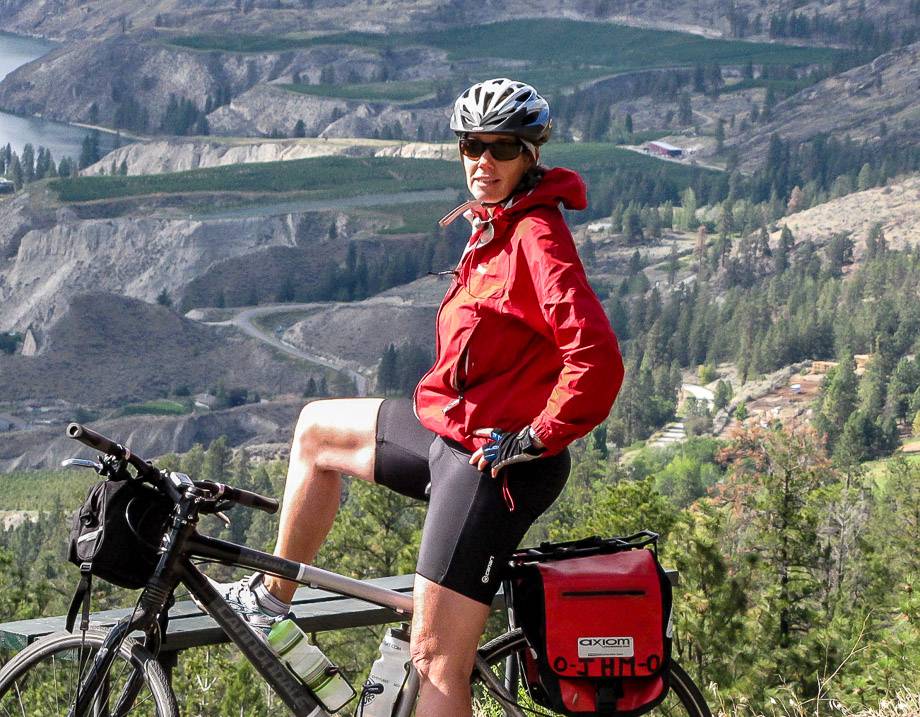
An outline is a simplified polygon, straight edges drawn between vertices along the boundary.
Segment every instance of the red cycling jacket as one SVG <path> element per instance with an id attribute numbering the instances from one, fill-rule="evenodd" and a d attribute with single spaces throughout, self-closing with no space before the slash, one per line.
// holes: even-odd
<path id="1" fill-rule="evenodd" d="M 436 361 L 417 386 L 414 396 L 416 415 L 428 430 L 461 443 L 471 452 L 487 441 L 471 435 L 474 430 L 492 427 L 514 432 L 530 424 L 551 455 L 590 431 L 606 418 L 623 380 L 623 365 L 617 341 L 601 305 L 590 285 L 558 205 L 579 210 L 587 207 L 586 188 L 574 171 L 560 168 L 548 170 L 536 188 L 507 207 L 497 207 L 490 222 L 485 214 L 473 218 L 474 230 L 437 315 Z"/>

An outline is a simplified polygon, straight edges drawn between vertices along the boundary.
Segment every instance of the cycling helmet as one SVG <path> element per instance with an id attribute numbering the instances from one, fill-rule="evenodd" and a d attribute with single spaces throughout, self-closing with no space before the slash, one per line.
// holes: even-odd
<path id="1" fill-rule="evenodd" d="M 542 145 L 549 139 L 552 125 L 548 103 L 530 85 L 505 78 L 498 78 L 475 84 L 459 96 L 455 102 L 449 127 L 460 136 L 472 132 L 477 132 L 514 135 L 536 146 Z"/>

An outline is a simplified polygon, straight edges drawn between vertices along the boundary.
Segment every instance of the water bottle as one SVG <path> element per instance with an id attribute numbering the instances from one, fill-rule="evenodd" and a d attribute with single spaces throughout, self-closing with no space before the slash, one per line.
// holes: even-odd
<path id="1" fill-rule="evenodd" d="M 274 624 L 268 637 L 268 644 L 294 674 L 308 687 L 328 713 L 337 711 L 355 696 L 355 691 L 339 670 L 322 652 L 317 646 L 310 643 L 305 634 L 292 620 L 286 619 Z"/>
<path id="2" fill-rule="evenodd" d="M 398 628 L 388 628 L 380 645 L 380 657 L 374 662 L 365 687 L 376 686 L 382 687 L 382 692 L 364 692 L 362 717 L 391 717 L 392 711 L 406 677 L 408 663 L 410 658 L 408 626 L 404 624 Z"/>

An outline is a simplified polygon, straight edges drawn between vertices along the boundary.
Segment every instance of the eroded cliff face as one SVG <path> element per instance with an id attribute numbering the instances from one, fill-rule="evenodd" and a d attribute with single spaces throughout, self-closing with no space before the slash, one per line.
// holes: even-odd
<path id="1" fill-rule="evenodd" d="M 233 97 L 235 102 L 212 111 L 208 118 L 213 133 L 238 135 L 269 134 L 274 130 L 290 136 L 298 119 L 305 121 L 309 135 L 318 135 L 339 118 L 357 113 L 364 104 L 289 92 L 277 86 L 292 82 L 296 74 L 302 82 L 318 83 L 323 68 L 333 65 L 339 75 L 358 82 L 373 80 L 386 70 L 390 77 L 411 76 L 411 68 L 422 66 L 446 73 L 448 64 L 435 53 L 414 48 L 384 55 L 378 50 L 339 46 L 323 46 L 284 52 L 262 53 L 199 52 L 168 44 L 169 38 L 151 30 L 103 39 L 72 42 L 10 73 L 0 84 L 0 108 L 22 114 L 30 114 L 63 121 L 115 126 L 117 113 L 123 126 L 138 132 L 157 133 L 172 97 L 191 100 L 201 112 L 219 97 Z M 146 130 L 141 124 L 146 112 Z"/>
<path id="2" fill-rule="evenodd" d="M 80 220 L 71 209 L 45 214 L 46 227 L 33 228 L 26 206 L 19 203 L 10 206 L 0 205 L 0 244 L 6 257 L 0 265 L 0 326 L 5 330 L 23 330 L 30 326 L 43 327 L 53 323 L 62 313 L 73 296 L 89 291 L 107 291 L 152 302 L 165 289 L 170 296 L 177 296 L 185 285 L 217 263 L 271 246 L 293 246 L 296 240 L 296 219 L 290 215 L 206 221 L 144 217 Z"/>
<path id="3" fill-rule="evenodd" d="M 456 144 L 451 141 L 436 143 L 346 138 L 313 138 L 274 140 L 254 139 L 201 139 L 174 138 L 133 143 L 122 147 L 110 153 L 97 163 L 83 170 L 81 174 L 90 176 L 110 172 L 113 162 L 116 167 L 126 166 L 128 175 L 148 175 L 239 164 L 295 160 L 329 156 L 368 157 L 399 157 L 415 159 L 437 159 L 451 161 L 458 160 Z M 3 251 L 2 239 L 4 232 L 0 227 L 0 252 Z"/>

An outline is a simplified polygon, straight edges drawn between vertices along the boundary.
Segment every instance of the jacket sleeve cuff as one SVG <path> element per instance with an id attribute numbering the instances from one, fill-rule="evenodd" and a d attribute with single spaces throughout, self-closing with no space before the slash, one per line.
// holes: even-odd
<path id="1" fill-rule="evenodd" d="M 568 442 L 557 440 L 554 436 L 549 428 L 540 417 L 531 427 L 533 432 L 536 437 L 545 448 L 545 455 L 552 455 L 561 451 L 566 447 Z"/>

